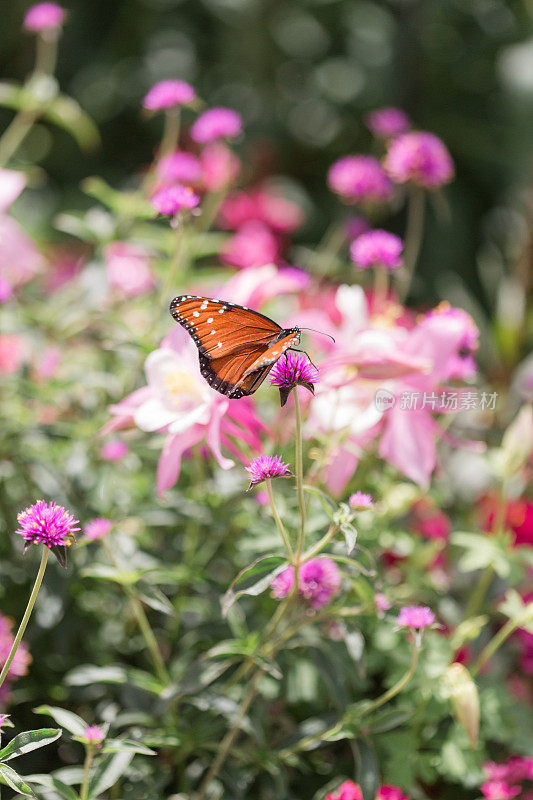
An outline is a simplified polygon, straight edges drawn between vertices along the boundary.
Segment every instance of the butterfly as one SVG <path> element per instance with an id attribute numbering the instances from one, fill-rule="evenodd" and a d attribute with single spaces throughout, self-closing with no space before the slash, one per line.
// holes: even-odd
<path id="1" fill-rule="evenodd" d="M 246 307 L 215 299 L 187 295 L 174 298 L 170 305 L 170 314 L 190 335 L 198 348 L 201 374 L 213 389 L 232 399 L 237 399 L 253 394 L 264 380 L 275 363 L 286 351 L 299 343 L 301 331 L 298 327 L 285 329 L 269 318 Z"/>

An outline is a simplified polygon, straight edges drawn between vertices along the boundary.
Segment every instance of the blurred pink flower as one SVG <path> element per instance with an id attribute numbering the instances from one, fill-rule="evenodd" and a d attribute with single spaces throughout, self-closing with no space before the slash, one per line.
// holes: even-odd
<path id="1" fill-rule="evenodd" d="M 144 108 L 154 111 L 163 110 L 190 103 L 196 96 L 194 88 L 186 82 L 179 80 L 165 80 L 155 84 L 148 92 L 143 99 L 143 104 Z"/>
<path id="2" fill-rule="evenodd" d="M 274 479 L 280 477 L 287 477 L 292 475 L 289 469 L 289 465 L 283 462 L 279 456 L 275 455 L 271 456 L 259 455 L 250 462 L 245 468 L 248 473 L 250 482 L 249 490 L 250 489 L 268 479 Z"/>
<path id="3" fill-rule="evenodd" d="M 402 265 L 402 257 L 403 243 L 399 237 L 385 230 L 376 229 L 362 233 L 352 243 L 350 250 L 352 259 L 357 267 L 361 269 L 376 267 L 392 270 Z"/>
<path id="4" fill-rule="evenodd" d="M 6 281 L 0 277 L 0 303 L 6 302 L 13 297 L 13 291 L 11 285 Z"/>
<path id="5" fill-rule="evenodd" d="M 280 254 L 280 244 L 278 239 L 267 226 L 260 222 L 252 221 L 244 224 L 224 245 L 221 252 L 221 258 L 227 264 L 241 268 L 255 267 L 276 262 Z"/>
<path id="6" fill-rule="evenodd" d="M 391 604 L 386 595 L 382 593 L 376 593 L 374 596 L 376 607 L 379 612 L 385 612 L 391 608 Z"/>
<path id="7" fill-rule="evenodd" d="M 160 213 L 166 216 L 173 216 L 180 212 L 194 209 L 200 203 L 200 198 L 190 187 L 180 184 L 174 184 L 174 185 L 162 187 L 155 192 L 151 199 L 152 206 Z"/>
<path id="8" fill-rule="evenodd" d="M 157 173 L 160 179 L 165 183 L 169 183 L 176 182 L 188 184 L 195 184 L 199 182 L 202 173 L 201 166 L 199 159 L 191 153 L 183 151 L 176 151 L 162 157 L 157 164 Z"/>
<path id="9" fill-rule="evenodd" d="M 410 521 L 412 529 L 427 539 L 441 540 L 446 540 L 451 532 L 452 528 L 451 522 L 448 516 L 437 508 L 431 502 L 424 500 L 420 500 L 415 503 L 411 510 L 412 519 Z"/>
<path id="10" fill-rule="evenodd" d="M 378 791 L 376 796 L 376 800 L 410 800 L 402 791 L 399 787 L 390 785 L 383 785 Z"/>
<path id="11" fill-rule="evenodd" d="M 26 184 L 26 176 L 21 172 L 4 169 L 0 169 L 0 212 L 5 213 L 22 192 Z"/>
<path id="12" fill-rule="evenodd" d="M 81 253 L 67 249 L 61 249 L 50 257 L 49 267 L 44 277 L 45 289 L 49 294 L 56 291 L 74 279 L 80 272 L 83 266 L 84 260 Z"/>
<path id="13" fill-rule="evenodd" d="M 150 254 L 144 247 L 121 241 L 116 241 L 106 245 L 103 249 L 107 278 L 110 287 L 126 297 L 133 297 L 150 291 L 154 285 L 154 277 L 150 269 Z"/>
<path id="14" fill-rule="evenodd" d="M 379 138 L 388 139 L 395 137 L 408 131 L 411 126 L 410 120 L 403 110 L 395 107 L 384 107 L 371 112 L 366 118 L 366 125 L 373 134 Z"/>
<path id="15" fill-rule="evenodd" d="M 28 281 L 44 267 L 44 259 L 29 236 L 25 232 L 16 220 L 6 215 L 8 209 L 24 188 L 26 179 L 23 173 L 10 170 L 0 170 L 0 279 L 4 287 L 8 286 L 12 289 L 22 285 Z"/>
<path id="16" fill-rule="evenodd" d="M 258 267 L 249 267 L 239 271 L 218 290 L 218 295 L 226 297 L 230 301 L 256 309 L 260 307 L 269 300 L 278 297 L 283 297 L 291 293 L 301 293 L 309 286 L 311 279 L 308 273 L 296 267 L 279 267 L 273 264 L 268 264 Z"/>
<path id="17" fill-rule="evenodd" d="M 325 800 L 363 800 L 363 796 L 359 785 L 351 781 L 346 781 L 342 784 L 341 784 L 336 792 L 327 794 Z"/>
<path id="18" fill-rule="evenodd" d="M 127 444 L 121 440 L 110 440 L 102 445 L 100 452 L 101 457 L 105 460 L 111 462 L 118 461 L 125 457 L 129 449 Z"/>
<path id="19" fill-rule="evenodd" d="M 38 32 L 47 31 L 61 27 L 64 21 L 67 12 L 60 6 L 53 2 L 43 2 L 30 7 L 25 16 L 23 25 L 26 30 L 34 32 Z"/>
<path id="20" fill-rule="evenodd" d="M 276 599 L 282 599 L 288 595 L 291 592 L 294 585 L 294 566 L 289 566 L 277 575 L 272 581 L 271 585 L 272 593 L 272 597 Z"/>
<path id="21" fill-rule="evenodd" d="M 349 242 L 353 242 L 359 236 L 369 230 L 369 224 L 365 218 L 361 216 L 355 215 L 350 217 L 345 224 L 345 229 L 346 237 Z"/>
<path id="22" fill-rule="evenodd" d="M 448 373 L 443 379 L 456 379 L 465 380 L 470 378 L 476 373 L 477 367 L 473 356 L 477 352 L 479 345 L 479 331 L 471 316 L 463 309 L 450 306 L 448 302 L 442 302 L 425 316 L 420 322 L 421 328 L 429 331 L 432 325 L 445 319 L 450 329 L 457 329 L 461 331 L 461 337 L 456 355 L 450 358 L 448 366 Z"/>
<path id="23" fill-rule="evenodd" d="M 219 192 L 225 189 L 235 180 L 240 168 L 240 163 L 238 158 L 228 146 L 221 142 L 214 142 L 205 146 L 202 151 L 199 158 L 202 171 L 202 179 L 203 185 L 208 192 Z"/>
<path id="24" fill-rule="evenodd" d="M 16 334 L 0 334 L 0 373 L 5 374 L 12 374 L 20 368 L 25 358 L 26 352 L 26 344 L 23 338 Z"/>
<path id="25" fill-rule="evenodd" d="M 27 674 L 29 665 L 32 659 L 24 642 L 21 642 L 17 650 L 8 672 L 6 680 L 0 689 L 0 702 L 5 700 L 14 681 Z M 13 620 L 0 614 L 0 664 L 4 664 L 8 657 L 14 641 L 13 630 Z"/>
<path id="26" fill-rule="evenodd" d="M 521 792 L 521 787 L 517 785 L 512 786 L 502 780 L 489 780 L 482 784 L 480 788 L 486 800 L 512 800 L 512 798 L 517 797 Z"/>
<path id="27" fill-rule="evenodd" d="M 371 496 L 372 495 L 358 491 L 349 496 L 349 503 L 352 508 L 358 510 L 366 509 L 370 509 L 374 508 L 374 504 Z"/>
<path id="28" fill-rule="evenodd" d="M 109 410 L 116 419 L 105 427 L 104 433 L 134 424 L 144 431 L 166 433 L 166 438 L 159 462 L 157 484 L 159 494 L 174 485 L 178 478 L 183 454 L 196 444 L 205 442 L 218 463 L 224 469 L 230 469 L 235 463 L 222 454 L 222 445 L 241 460 L 248 461 L 244 453 L 245 446 L 258 451 L 261 446 L 259 435 L 266 427 L 254 413 L 252 401 L 248 398 L 232 401 L 213 390 L 201 376 L 196 347 L 186 332 L 179 326 L 175 326 L 159 347 L 148 356 L 145 366 L 147 386 L 134 392 Z"/>
<path id="29" fill-rule="evenodd" d="M 317 610 L 328 604 L 340 591 L 342 583 L 342 577 L 336 562 L 327 557 L 317 557 L 304 562 L 300 567 L 298 575 L 298 591 L 310 604 L 313 608 Z"/>
<path id="30" fill-rule="evenodd" d="M 99 748 L 104 740 L 106 735 L 103 729 L 94 723 L 93 725 L 85 727 L 84 733 L 82 738 L 85 742 L 98 748 Z"/>
<path id="31" fill-rule="evenodd" d="M 429 607 L 415 606 L 409 606 L 401 609 L 397 619 L 397 623 L 399 627 L 405 627 L 419 630 L 423 628 L 432 626 L 435 621 L 435 616 Z"/>
<path id="32" fill-rule="evenodd" d="M 95 518 L 86 523 L 83 530 L 85 537 L 90 540 L 98 540 L 103 538 L 113 529 L 113 523 L 109 520 L 105 518 Z"/>
<path id="33" fill-rule="evenodd" d="M 220 221 L 221 227 L 231 230 L 236 230 L 246 223 L 253 221 L 261 222 L 268 226 L 272 231 L 283 234 L 292 232 L 301 226 L 303 219 L 303 212 L 297 204 L 280 195 L 273 193 L 267 189 L 256 189 L 249 192 L 239 192 L 227 198 L 222 205 L 220 212 Z"/>
<path id="34" fill-rule="evenodd" d="M 378 160 L 371 156 L 363 155 L 345 156 L 333 164 L 328 173 L 328 186 L 346 201 L 357 203 L 383 203 L 390 199 L 392 192 L 392 185 L 390 181 Z"/>
<path id="35" fill-rule="evenodd" d="M 44 381 L 54 376 L 61 359 L 61 351 L 58 347 L 52 346 L 47 346 L 35 364 L 34 371 L 37 380 Z"/>
<path id="36" fill-rule="evenodd" d="M 231 109 L 223 107 L 216 107 L 204 111 L 196 120 L 192 126 L 190 132 L 192 139 L 199 143 L 205 143 L 224 138 L 233 138 L 239 135 L 242 131 L 242 120 L 240 115 L 235 111 Z"/>
<path id="37" fill-rule="evenodd" d="M 438 188 L 450 182 L 454 175 L 454 163 L 445 145 L 438 137 L 431 133 L 414 131 L 404 134 L 391 142 L 384 162 L 384 168 L 393 181 L 401 184 L 410 182 L 430 190 Z"/>

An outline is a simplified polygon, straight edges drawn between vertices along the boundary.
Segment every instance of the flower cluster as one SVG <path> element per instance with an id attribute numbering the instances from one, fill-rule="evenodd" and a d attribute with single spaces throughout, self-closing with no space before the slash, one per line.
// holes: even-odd
<path id="1" fill-rule="evenodd" d="M 339 786 L 336 792 L 327 794 L 325 800 L 363 800 L 363 795 L 359 785 L 351 781 L 346 781 Z M 388 785 L 384 785 L 378 791 L 374 800 L 410 800 L 399 787 Z"/>
<path id="2" fill-rule="evenodd" d="M 526 800 L 530 800 L 533 796 L 533 757 L 514 756 L 501 763 L 489 761 L 484 764 L 483 770 L 487 779 L 480 787 L 484 797 L 488 800 L 511 800 L 517 796 Z M 530 791 L 525 791 L 527 785 Z"/>

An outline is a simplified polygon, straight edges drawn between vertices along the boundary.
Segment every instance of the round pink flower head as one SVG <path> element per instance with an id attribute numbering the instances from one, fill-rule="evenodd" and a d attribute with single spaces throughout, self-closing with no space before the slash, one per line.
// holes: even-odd
<path id="1" fill-rule="evenodd" d="M 304 354 L 292 352 L 286 352 L 274 365 L 270 373 L 270 383 L 279 388 L 280 394 L 280 401 L 282 408 L 287 401 L 290 391 L 300 384 L 314 394 L 314 384 L 318 378 L 318 370 L 310 361 L 308 357 Z"/>
<path id="2" fill-rule="evenodd" d="M 397 619 L 397 623 L 399 627 L 411 628 L 417 630 L 432 626 L 435 621 L 435 616 L 429 607 L 415 606 L 411 606 L 409 607 L 404 607 L 401 609 Z"/>
<path id="3" fill-rule="evenodd" d="M 194 88 L 186 82 L 179 80 L 165 80 L 155 84 L 148 92 L 143 99 L 143 107 L 148 110 L 155 111 L 170 109 L 180 105 L 188 104 L 193 101 L 196 96 Z"/>
<path id="4" fill-rule="evenodd" d="M 74 533 L 80 529 L 77 525 L 78 521 L 63 507 L 54 503 L 41 500 L 18 514 L 17 519 L 20 526 L 16 533 L 24 537 L 25 541 L 24 552 L 33 544 L 42 544 L 50 548 L 62 566 L 66 568 L 66 548 L 70 546 L 74 539 Z"/>
<path id="5" fill-rule="evenodd" d="M 26 30 L 33 32 L 43 32 L 58 29 L 62 26 L 66 16 L 66 10 L 54 2 L 43 2 L 30 7 L 25 16 L 23 25 Z"/>
<path id="6" fill-rule="evenodd" d="M 389 179 L 378 160 L 371 156 L 361 155 L 357 156 L 347 156 L 334 163 L 328 172 L 328 186 L 345 200 L 354 203 L 382 203 L 390 199 L 392 192 L 392 185 Z"/>
<path id="7" fill-rule="evenodd" d="M 268 479 L 289 476 L 293 476 L 289 469 L 288 464 L 284 463 L 279 456 L 268 456 L 260 455 L 251 461 L 249 465 L 245 468 L 249 475 L 250 481 L 249 489 Z"/>
<path id="8" fill-rule="evenodd" d="M 376 796 L 376 800 L 410 800 L 407 796 L 403 794 L 402 790 L 399 787 L 391 785 L 383 785 L 378 791 Z"/>
<path id="9" fill-rule="evenodd" d="M 272 597 L 278 599 L 282 599 L 288 595 L 292 590 L 294 586 L 294 567 L 290 566 L 285 569 L 276 576 L 271 583 Z"/>
<path id="10" fill-rule="evenodd" d="M 382 613 L 390 609 L 391 605 L 388 599 L 385 594 L 381 593 L 375 593 L 374 598 L 377 610 Z"/>
<path id="11" fill-rule="evenodd" d="M 309 602 L 314 609 L 319 609 L 326 605 L 340 590 L 342 582 L 341 574 L 336 563 L 328 557 L 319 557 L 310 560 L 301 565 L 298 575 L 298 590 Z"/>
<path id="12" fill-rule="evenodd" d="M 393 140 L 390 144 L 384 163 L 385 170 L 394 182 L 402 184 L 409 182 L 430 190 L 436 189 L 450 182 L 454 174 L 454 164 L 449 152 L 443 142 L 434 134 L 426 132 L 409 132 Z"/>
<path id="13" fill-rule="evenodd" d="M 89 521 L 85 526 L 83 530 L 85 537 L 90 540 L 96 540 L 104 538 L 111 530 L 114 524 L 109 520 L 105 518 L 96 518 Z"/>
<path id="14" fill-rule="evenodd" d="M 200 200 L 199 196 L 193 192 L 192 188 L 179 184 L 161 188 L 154 194 L 151 201 L 154 208 L 161 214 L 167 216 L 173 216 L 181 211 L 191 210 L 199 204 Z"/>
<path id="15" fill-rule="evenodd" d="M 459 329 L 462 333 L 456 356 L 451 356 L 449 361 L 447 378 L 455 378 L 463 380 L 470 378 L 475 374 L 477 368 L 474 356 L 479 347 L 479 330 L 471 316 L 463 309 L 451 306 L 448 302 L 444 301 L 426 315 L 421 324 L 428 327 L 439 321 L 449 324 L 451 331 Z"/>
<path id="16" fill-rule="evenodd" d="M 80 737 L 84 743 L 95 746 L 98 748 L 100 747 L 105 738 L 105 732 L 98 725 L 94 724 L 90 726 L 86 725 L 84 732 L 83 737 Z"/>
<path id="17" fill-rule="evenodd" d="M 237 112 L 231 109 L 223 107 L 217 107 L 206 110 L 196 120 L 193 125 L 190 132 L 192 139 L 199 143 L 203 144 L 225 138 L 233 138 L 239 135 L 242 131 L 242 118 Z"/>
<path id="18" fill-rule="evenodd" d="M 103 459 L 107 461 L 114 462 L 122 459 L 127 454 L 129 449 L 127 444 L 120 440 L 116 439 L 104 443 L 101 448 L 100 454 Z"/>
<path id="19" fill-rule="evenodd" d="M 480 788 L 486 800 L 511 800 L 521 794 L 521 787 L 518 785 L 510 785 L 506 780 L 489 780 L 482 784 Z"/>
<path id="20" fill-rule="evenodd" d="M 349 503 L 351 507 L 357 510 L 368 509 L 374 508 L 374 504 L 371 495 L 360 491 L 357 491 L 349 497 Z"/>
<path id="21" fill-rule="evenodd" d="M 409 118 L 401 109 L 394 107 L 386 107 L 375 110 L 366 117 L 366 124 L 370 131 L 376 136 L 383 139 L 390 139 L 407 132 L 411 126 Z"/>
<path id="22" fill-rule="evenodd" d="M 401 239 L 392 233 L 378 229 L 361 234 L 352 244 L 350 248 L 351 257 L 356 266 L 361 269 L 365 269 L 375 267 L 392 270 L 402 265 L 402 257 L 403 243 Z"/>
<path id="23" fill-rule="evenodd" d="M 337 792 L 328 794 L 324 800 L 363 800 L 362 792 L 358 784 L 351 781 L 346 781 L 338 787 Z"/>
<path id="24" fill-rule="evenodd" d="M 166 183 L 179 182 L 189 184 L 195 184 L 199 182 L 201 178 L 201 166 L 199 160 L 192 154 L 187 152 L 177 151 L 162 157 L 157 165 L 157 172 L 162 181 Z"/>

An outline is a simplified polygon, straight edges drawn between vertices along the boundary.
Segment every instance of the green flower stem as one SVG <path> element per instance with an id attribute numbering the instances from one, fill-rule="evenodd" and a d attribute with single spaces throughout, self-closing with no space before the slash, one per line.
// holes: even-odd
<path id="1" fill-rule="evenodd" d="M 293 552 L 286 532 L 283 524 L 279 516 L 275 503 L 272 488 L 272 483 L 270 478 L 266 478 L 266 486 L 272 513 L 277 527 L 286 549 L 290 562 L 293 558 Z"/>
<path id="2" fill-rule="evenodd" d="M 475 677 L 483 667 L 492 657 L 499 648 L 515 630 L 532 621 L 532 615 L 526 615 L 521 618 L 515 619 L 509 619 L 507 622 L 489 642 L 481 652 L 475 664 L 471 670 L 472 677 Z"/>
<path id="3" fill-rule="evenodd" d="M 300 517 L 300 525 L 298 534 L 296 550 L 295 579 L 295 584 L 297 584 L 298 577 L 297 572 L 299 568 L 305 540 L 306 510 L 303 483 L 303 457 L 302 426 L 301 411 L 297 387 L 293 389 L 296 425 L 295 442 L 295 468 L 298 505 Z"/>
<path id="4" fill-rule="evenodd" d="M 494 575 L 494 568 L 490 565 L 484 569 L 471 594 L 468 601 L 464 616 L 465 620 L 474 617 L 479 613 L 492 582 Z"/>
<path id="5" fill-rule="evenodd" d="M 39 115 L 37 111 L 30 111 L 27 110 L 18 112 L 11 122 L 0 139 L 0 168 L 4 168 L 23 141 L 33 126 Z"/>
<path id="6" fill-rule="evenodd" d="M 124 584 L 123 587 L 125 592 L 128 597 L 133 612 L 136 618 L 147 648 L 150 654 L 154 669 L 159 680 L 166 685 L 170 683 L 170 678 L 164 662 L 156 639 L 142 605 L 134 589 L 129 584 Z M 121 569 L 108 542 L 104 538 L 103 542 L 106 553 L 110 561 L 117 570 Z"/>
<path id="7" fill-rule="evenodd" d="M 54 73 L 57 59 L 58 41 L 58 30 L 51 30 L 38 35 L 36 45 L 36 57 L 34 69 L 34 75 L 51 75 Z"/>
<path id="8" fill-rule="evenodd" d="M 224 199 L 227 193 L 227 187 L 222 189 L 208 194 L 202 204 L 202 213 L 197 217 L 195 225 L 195 231 L 199 234 L 205 232 L 210 228 L 216 217 Z"/>
<path id="9" fill-rule="evenodd" d="M 373 307 L 374 313 L 378 313 L 381 311 L 386 300 L 389 288 L 389 276 L 388 271 L 385 267 L 377 266 L 373 270 Z"/>
<path id="10" fill-rule="evenodd" d="M 38 572 L 29 598 L 28 603 L 9 654 L 0 674 L 0 688 L 5 680 L 16 653 L 24 634 L 39 592 L 45 572 L 49 554 L 49 548 L 43 545 L 41 560 Z"/>
<path id="11" fill-rule="evenodd" d="M 79 796 L 80 800 L 88 800 L 88 795 L 90 775 L 90 771 L 95 751 L 95 748 L 91 745 L 86 745 L 85 752 L 85 758 L 83 772 L 83 778 Z"/>
<path id="12" fill-rule="evenodd" d="M 184 236 L 185 224 L 181 217 L 178 221 L 175 240 L 174 249 L 169 266 L 166 279 L 163 285 L 161 296 L 161 303 L 168 303 L 170 295 L 173 291 L 173 287 L 175 283 L 178 269 L 182 263 L 185 264 L 184 253 Z M 160 313 L 159 306 L 156 312 Z"/>
<path id="13" fill-rule="evenodd" d="M 167 110 L 165 114 L 165 122 L 158 160 L 162 157 L 170 153 L 174 152 L 177 148 L 179 140 L 180 126 L 180 113 L 179 108 L 177 109 Z"/>
<path id="14" fill-rule="evenodd" d="M 404 300 L 408 294 L 414 273 L 422 241 L 424 223 L 425 201 L 425 194 L 423 188 L 412 186 L 409 193 L 404 253 L 404 265 L 405 277 L 403 283 L 403 287 L 400 293 L 400 300 Z"/>
<path id="15" fill-rule="evenodd" d="M 335 536 L 339 529 L 337 525 L 332 524 L 325 535 L 312 547 L 305 552 L 303 556 L 303 560 L 306 561 L 313 557 L 322 551 L 332 538 Z"/>

